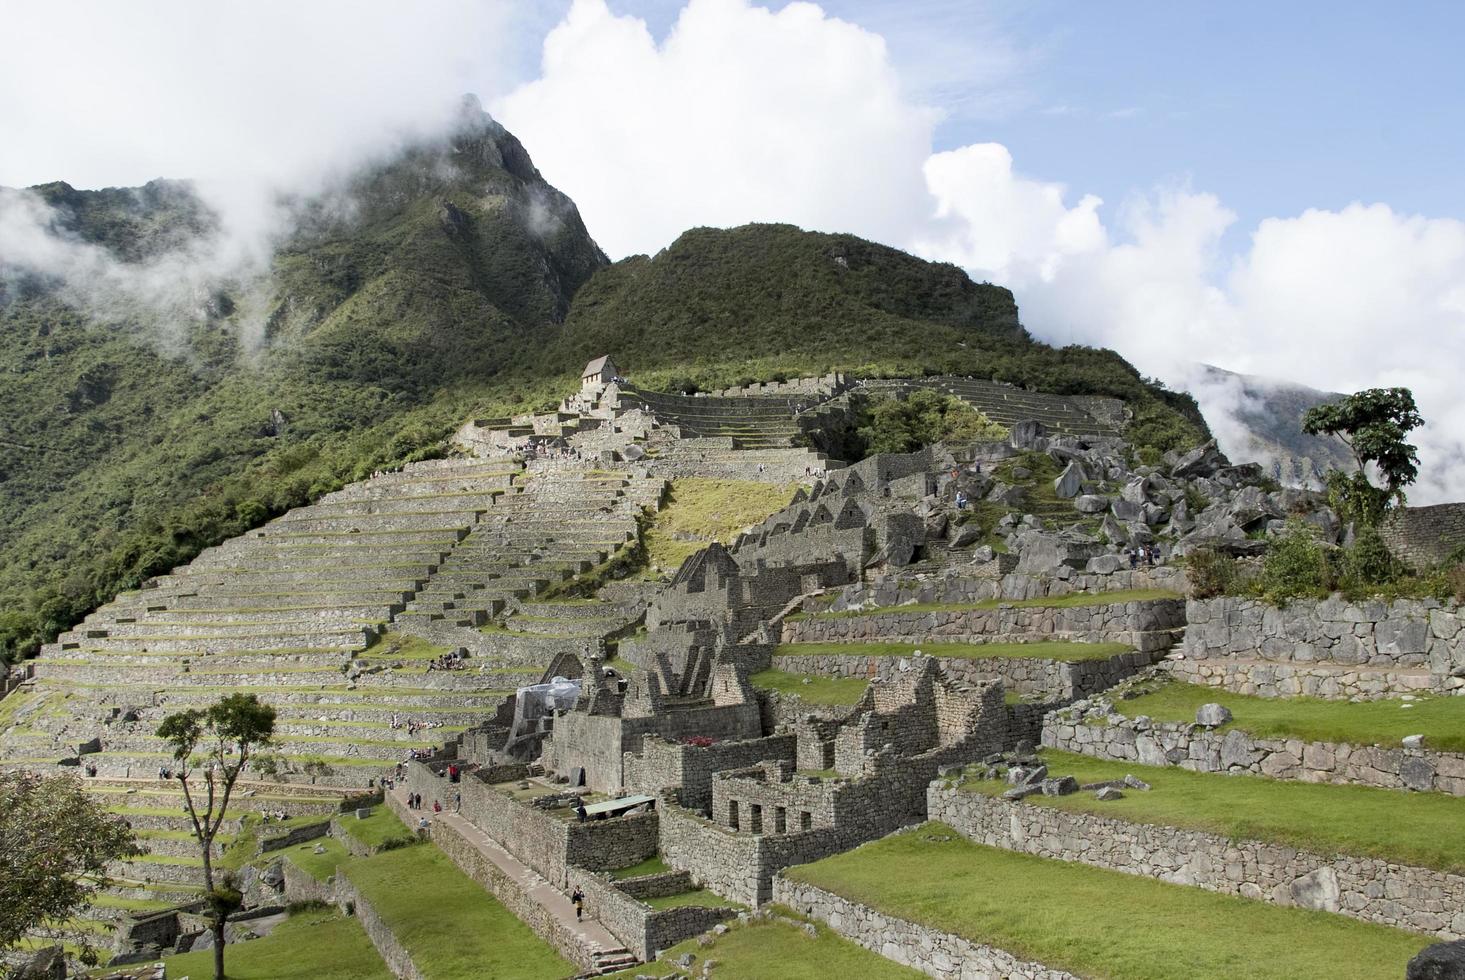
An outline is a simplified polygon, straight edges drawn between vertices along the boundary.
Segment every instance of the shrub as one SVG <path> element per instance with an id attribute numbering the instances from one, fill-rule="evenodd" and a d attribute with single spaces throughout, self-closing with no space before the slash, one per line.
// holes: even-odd
<path id="1" fill-rule="evenodd" d="M 1264 560 L 1255 588 L 1268 599 L 1275 602 L 1306 596 L 1324 597 L 1336 586 L 1337 576 L 1326 547 L 1313 526 L 1299 520 L 1288 521 L 1286 530 L 1273 541 Z"/>
<path id="2" fill-rule="evenodd" d="M 1186 558 L 1189 579 L 1195 598 L 1209 598 L 1229 594 L 1233 591 L 1239 580 L 1238 564 L 1235 558 L 1211 548 L 1202 548 L 1192 551 Z"/>

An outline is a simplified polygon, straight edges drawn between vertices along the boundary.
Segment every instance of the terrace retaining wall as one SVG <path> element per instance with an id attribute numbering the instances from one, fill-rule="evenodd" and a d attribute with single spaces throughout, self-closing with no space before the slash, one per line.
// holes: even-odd
<path id="1" fill-rule="evenodd" d="M 1069 862 L 1077 861 L 1093 866 L 1273 903 L 1326 911 L 1451 940 L 1465 936 L 1465 876 L 1348 855 L 1323 856 L 1299 849 L 1252 840 L 1236 841 L 1214 834 L 1061 810 L 1054 807 L 1007 801 L 933 783 L 927 795 L 931 820 L 943 822 L 978 843 Z"/>
<path id="2" fill-rule="evenodd" d="M 1020 959 L 1000 949 L 887 914 L 806 883 L 792 881 L 779 874 L 773 881 L 773 900 L 824 923 L 844 937 L 888 959 L 942 980 L 968 980 L 997 977 L 1007 980 L 1081 980 L 1075 975 Z"/>
<path id="3" fill-rule="evenodd" d="M 1156 722 L 1117 714 L 1102 705 L 1084 712 L 1081 706 L 1047 715 L 1041 736 L 1043 746 L 1110 760 L 1137 762 L 1144 765 L 1173 766 L 1201 772 L 1248 773 L 1282 779 L 1318 783 L 1355 784 L 1465 796 L 1465 754 L 1396 747 L 1258 737 L 1234 728 L 1221 731 L 1190 724 Z"/>

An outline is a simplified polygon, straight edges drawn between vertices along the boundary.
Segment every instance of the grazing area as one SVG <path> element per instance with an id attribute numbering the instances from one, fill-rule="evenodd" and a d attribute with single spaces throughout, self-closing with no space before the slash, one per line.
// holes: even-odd
<path id="1" fill-rule="evenodd" d="M 437 847 L 417 846 L 390 851 L 349 865 L 343 870 L 429 980 L 468 980 L 475 977 L 495 976 L 555 979 L 573 974 L 574 968 L 503 906 L 457 868 Z"/>
<path id="2" fill-rule="evenodd" d="M 1465 698 L 1418 696 L 1355 702 L 1309 698 L 1268 698 L 1218 691 L 1211 687 L 1171 681 L 1135 698 L 1116 700 L 1115 709 L 1129 717 L 1148 716 L 1158 721 L 1192 723 L 1200 706 L 1221 700 L 1234 716 L 1224 727 L 1238 728 L 1258 737 L 1361 744 L 1397 745 L 1406 736 L 1423 734 L 1428 748 L 1446 752 L 1465 752 Z"/>
<path id="3" fill-rule="evenodd" d="M 230 980 L 389 980 L 392 976 L 358 921 L 342 915 L 335 909 L 307 909 L 295 912 L 263 938 L 230 945 L 227 960 L 227 974 Z M 211 977 L 213 964 L 211 949 L 164 958 L 168 977 Z"/>
<path id="4" fill-rule="evenodd" d="M 1130 647 L 1121 643 L 1086 643 L 1059 641 L 1040 641 L 1029 643 L 946 643 L 938 642 L 917 644 L 873 642 L 851 643 L 781 643 L 774 651 L 775 656 L 786 655 L 884 657 L 905 657 L 918 653 L 937 658 L 975 659 L 1004 657 L 1013 658 L 1045 659 L 1070 662 L 1107 659 L 1129 651 Z"/>
<path id="5" fill-rule="evenodd" d="M 827 705 L 855 705 L 860 699 L 869 685 L 869 680 L 856 678 L 837 678 L 818 675 L 797 674 L 776 670 L 766 670 L 752 675 L 749 679 L 754 687 L 795 696 L 808 703 Z"/>
<path id="6" fill-rule="evenodd" d="M 1119 980 L 1280 980 L 1325 976 L 1336 980 L 1397 980 L 1406 961 L 1430 942 L 1425 937 L 1308 910 L 1285 908 L 1119 873 L 1014 853 L 972 843 L 942 824 L 929 823 L 837 856 L 788 870 L 785 874 L 888 914 L 997 947 L 1019 957 L 1078 974 Z"/>
<path id="7" fill-rule="evenodd" d="M 812 935 L 782 909 L 772 905 L 771 912 L 781 918 L 763 918 L 734 925 L 706 946 L 691 940 L 668 949 L 658 961 L 612 975 L 620 980 L 632 980 L 636 976 L 664 977 L 688 975 L 688 971 L 701 971 L 708 960 L 715 963 L 712 975 L 722 980 L 824 980 L 833 977 L 867 980 L 920 980 L 921 972 L 893 963 L 842 937 L 825 926 L 812 924 Z M 692 957 L 688 968 L 678 965 L 688 956 Z"/>
<path id="8" fill-rule="evenodd" d="M 1465 873 L 1465 838 L 1457 830 L 1465 824 L 1465 798 L 1435 794 L 1416 794 L 1373 787 L 1302 783 L 1256 776 L 1190 772 L 1184 769 L 1105 761 L 1088 756 L 1044 749 L 1039 757 L 1053 775 L 1073 775 L 1081 785 L 1121 779 L 1131 773 L 1152 786 L 1150 792 L 1128 792 L 1117 800 L 1099 801 L 1090 792 L 1059 796 L 1032 795 L 1024 802 L 1220 834 L 1236 840 L 1254 839 L 1327 854 L 1339 852 L 1455 873 Z M 1007 787 L 992 780 L 968 780 L 962 788 L 996 796 Z"/>

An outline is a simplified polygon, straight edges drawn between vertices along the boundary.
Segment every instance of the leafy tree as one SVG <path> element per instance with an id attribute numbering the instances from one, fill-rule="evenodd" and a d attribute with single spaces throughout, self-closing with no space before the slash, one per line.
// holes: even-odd
<path id="1" fill-rule="evenodd" d="M 1359 468 L 1356 476 L 1330 480 L 1330 491 L 1350 517 L 1363 523 L 1374 524 L 1391 502 L 1401 505 L 1405 502 L 1404 488 L 1415 481 L 1418 474 L 1417 448 L 1406 441 L 1409 432 L 1423 424 L 1411 391 L 1402 387 L 1365 389 L 1333 403 L 1316 406 L 1302 415 L 1302 430 L 1310 435 L 1332 434 L 1343 440 L 1355 457 Z M 1374 487 L 1366 474 L 1371 463 L 1382 481 L 1383 487 Z"/>
<path id="2" fill-rule="evenodd" d="M 109 862 L 142 853 L 129 826 L 86 793 L 78 779 L 67 775 L 45 777 L 27 773 L 0 773 L 0 848 L 0 951 L 13 947 L 27 932 L 54 930 L 90 901 Z M 94 962 L 94 952 L 84 948 L 82 958 Z"/>
<path id="3" fill-rule="evenodd" d="M 906 453 L 939 441 L 958 443 L 1005 438 L 1008 431 L 957 398 L 924 389 L 913 392 L 904 399 L 878 397 L 871 400 L 865 422 L 858 430 L 868 453 Z"/>
<path id="4" fill-rule="evenodd" d="M 273 734 L 276 711 L 253 694 L 229 694 L 205 709 L 191 709 L 167 715 L 155 733 L 173 746 L 175 759 L 179 764 L 176 774 L 182 787 L 195 838 L 200 846 L 210 911 L 210 925 L 214 940 L 215 980 L 224 980 L 225 926 L 228 916 L 239 908 L 243 898 L 230 880 L 216 882 L 213 867 L 212 845 L 225 819 L 233 787 L 256 749 L 268 746 Z M 193 793 L 193 777 L 201 768 L 205 794 L 201 801 Z"/>

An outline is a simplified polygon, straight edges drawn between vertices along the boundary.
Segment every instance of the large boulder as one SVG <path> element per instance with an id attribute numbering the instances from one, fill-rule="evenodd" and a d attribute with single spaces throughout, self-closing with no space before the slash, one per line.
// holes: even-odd
<path id="1" fill-rule="evenodd" d="M 1171 470 L 1171 475 L 1178 478 L 1209 477 L 1226 466 L 1229 462 L 1217 446 L 1216 441 L 1212 439 L 1203 445 L 1181 456 Z"/>
<path id="2" fill-rule="evenodd" d="M 1070 499 L 1077 496 L 1081 491 L 1084 483 L 1088 478 L 1083 468 L 1077 460 L 1071 460 L 1054 483 L 1054 490 L 1057 496 L 1063 499 Z"/>
<path id="3" fill-rule="evenodd" d="M 1074 499 L 1074 506 L 1079 512 L 1087 514 L 1095 514 L 1102 513 L 1109 508 L 1110 501 L 1106 496 L 1091 494 L 1081 494 Z"/>
<path id="4" fill-rule="evenodd" d="M 1208 703 L 1201 706 L 1196 712 L 1196 724 L 1207 727 L 1218 727 L 1231 721 L 1233 716 L 1230 710 L 1218 703 Z"/>
<path id="5" fill-rule="evenodd" d="M 1428 946 L 1408 962 L 1406 969 L 1405 980 L 1465 980 L 1465 940 L 1439 943 Z"/>
<path id="6" fill-rule="evenodd" d="M 1010 445 L 1015 449 L 1040 449 L 1040 440 L 1045 440 L 1047 433 L 1047 429 L 1042 423 L 1035 420 L 1024 420 L 1014 423 L 1010 428 Z"/>

